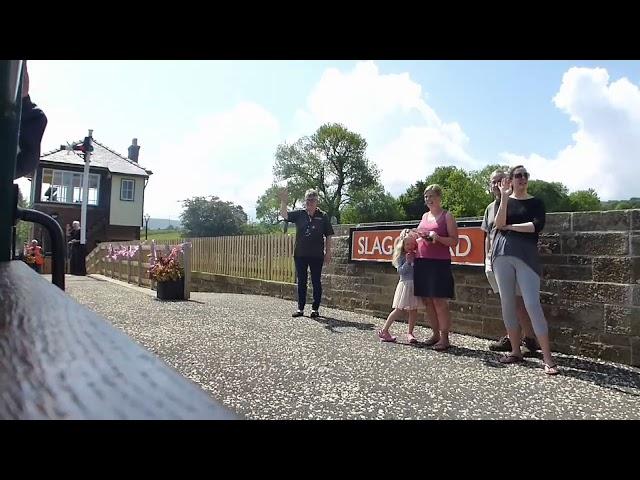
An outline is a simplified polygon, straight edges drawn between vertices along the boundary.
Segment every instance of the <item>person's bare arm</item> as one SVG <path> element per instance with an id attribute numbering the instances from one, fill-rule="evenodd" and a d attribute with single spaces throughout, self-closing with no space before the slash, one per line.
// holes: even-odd
<path id="1" fill-rule="evenodd" d="M 281 217 L 285 220 L 288 220 L 288 213 L 287 206 L 288 196 L 288 192 L 286 188 L 284 188 L 279 191 L 278 196 L 280 200 L 280 213 Z"/>
<path id="2" fill-rule="evenodd" d="M 502 179 L 499 187 L 501 195 L 501 199 L 499 207 L 496 215 L 495 222 L 495 228 L 499 229 L 503 229 L 506 224 L 507 212 L 507 206 L 509 197 L 512 191 L 511 180 L 507 177 Z"/>
<path id="3" fill-rule="evenodd" d="M 504 230 L 509 230 L 526 233 L 531 233 L 535 232 L 535 227 L 532 221 L 519 224 L 505 225 L 499 229 Z"/>
<path id="4" fill-rule="evenodd" d="M 454 247 L 458 244 L 458 240 L 457 225 L 455 220 L 453 216 L 450 212 L 447 212 L 446 217 L 447 228 L 449 236 L 445 237 L 440 236 L 432 231 L 429 235 L 434 242 L 438 242 L 446 246 L 450 247 Z"/>

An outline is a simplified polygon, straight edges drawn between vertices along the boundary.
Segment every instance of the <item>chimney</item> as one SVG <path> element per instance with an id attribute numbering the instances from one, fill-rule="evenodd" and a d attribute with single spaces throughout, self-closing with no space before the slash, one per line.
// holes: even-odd
<path id="1" fill-rule="evenodd" d="M 132 145 L 128 147 L 128 158 L 134 162 L 138 163 L 138 157 L 140 148 L 141 147 L 137 145 L 137 138 L 133 138 L 132 141 Z"/>

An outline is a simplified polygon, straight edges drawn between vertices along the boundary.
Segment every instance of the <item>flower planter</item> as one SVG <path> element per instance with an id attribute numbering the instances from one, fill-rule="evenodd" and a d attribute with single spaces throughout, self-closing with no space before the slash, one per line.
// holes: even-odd
<path id="1" fill-rule="evenodd" d="M 157 298 L 161 300 L 184 300 L 184 276 L 178 280 L 174 281 L 167 281 L 157 282 Z"/>

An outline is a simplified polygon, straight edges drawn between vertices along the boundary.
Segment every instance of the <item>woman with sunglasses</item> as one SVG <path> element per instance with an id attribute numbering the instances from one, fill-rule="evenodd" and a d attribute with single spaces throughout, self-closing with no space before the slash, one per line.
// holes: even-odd
<path id="1" fill-rule="evenodd" d="M 529 175 L 524 166 L 520 165 L 511 168 L 508 176 L 502 179 L 500 186 L 501 200 L 495 219 L 496 235 L 492 252 L 492 266 L 499 289 L 504 322 L 511 342 L 511 353 L 500 358 L 500 362 L 509 364 L 523 361 L 520 346 L 520 330 L 516 314 L 515 297 L 516 282 L 519 285 L 526 309 L 532 322 L 533 328 L 543 353 L 544 368 L 545 374 L 554 375 L 559 372 L 551 353 L 548 332 L 548 326 L 540 302 L 540 279 L 542 270 L 537 247 L 539 232 L 544 228 L 546 212 L 542 200 L 531 195 L 527 192 Z"/>

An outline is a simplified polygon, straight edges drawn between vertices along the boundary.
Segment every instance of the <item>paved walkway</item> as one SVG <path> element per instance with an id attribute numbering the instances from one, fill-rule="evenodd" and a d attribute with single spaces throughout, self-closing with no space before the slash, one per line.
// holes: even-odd
<path id="1" fill-rule="evenodd" d="M 252 419 L 640 419 L 640 369 L 593 359 L 557 354 L 562 374 L 552 378 L 544 375 L 540 358 L 531 358 L 521 365 L 502 365 L 487 348 L 489 341 L 469 336 L 453 334 L 451 342 L 457 346 L 445 353 L 408 345 L 380 343 L 374 335 L 383 320 L 368 316 L 329 308 L 322 309 L 323 318 L 291 318 L 294 302 L 269 297 L 233 294 L 193 293 L 189 302 L 160 302 L 150 290 L 127 286 L 100 276 L 88 277 L 67 277 L 67 291 L 75 299 L 108 319 L 116 326 L 238 413 Z M 418 338 L 426 338 L 430 330 L 417 326 Z M 404 333 L 406 324 L 396 324 L 393 333 Z"/>

